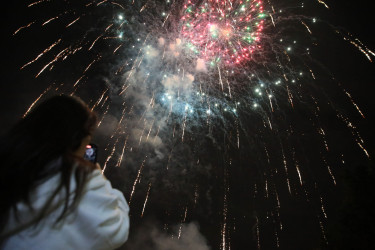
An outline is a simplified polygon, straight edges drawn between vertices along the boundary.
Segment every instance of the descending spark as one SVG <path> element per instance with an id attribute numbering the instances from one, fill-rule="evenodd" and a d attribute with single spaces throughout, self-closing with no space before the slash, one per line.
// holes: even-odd
<path id="1" fill-rule="evenodd" d="M 133 186 L 130 196 L 129 201 L 129 205 L 130 205 L 133 195 L 135 191 L 136 185 L 139 181 L 140 182 L 141 175 L 146 159 L 144 159 L 139 169 L 135 180 Z"/>
<path id="2" fill-rule="evenodd" d="M 97 6 L 98 6 L 108 1 L 109 0 L 104 0 L 98 3 L 97 2 Z"/>
<path id="3" fill-rule="evenodd" d="M 323 1 L 322 0 L 318 0 L 318 2 L 322 4 L 328 9 L 329 9 L 328 5 Z"/>
<path id="4" fill-rule="evenodd" d="M 13 34 L 14 35 L 18 34 L 17 33 L 23 29 L 30 27 L 31 25 L 35 23 L 36 22 L 30 22 L 29 24 L 22 26 L 16 30 Z"/>
<path id="5" fill-rule="evenodd" d="M 349 92 L 344 89 L 345 94 L 348 96 L 351 102 L 355 107 L 362 117 L 365 118 L 364 114 L 362 112 L 358 106 L 354 101 L 352 97 Z"/>
<path id="6" fill-rule="evenodd" d="M 120 167 L 121 164 L 123 159 L 124 153 L 128 139 L 128 136 L 125 140 L 124 145 L 122 149 L 121 155 L 120 156 L 116 165 L 118 167 Z"/>
<path id="7" fill-rule="evenodd" d="M 303 186 L 303 183 L 301 175 L 300 170 L 298 165 L 296 165 L 296 168 L 298 175 L 301 186 Z"/>
<path id="8" fill-rule="evenodd" d="M 103 113 L 102 118 L 98 123 L 97 127 L 99 128 L 103 121 L 105 117 L 109 110 L 110 106 L 110 104 L 108 104 L 107 107 Z M 103 104 L 103 106 L 105 102 L 104 100 Z"/>
<path id="9" fill-rule="evenodd" d="M 180 224 L 178 235 L 178 239 L 180 239 L 182 231 L 183 223 L 185 223 L 186 220 L 188 207 L 186 207 L 185 210 L 183 219 L 181 223 Z"/>
<path id="10" fill-rule="evenodd" d="M 284 167 L 286 176 L 286 179 L 288 187 L 289 192 L 291 195 L 291 190 L 289 178 L 288 174 L 287 163 L 286 158 L 284 152 L 284 150 L 282 150 L 283 162 Z"/>
<path id="11" fill-rule="evenodd" d="M 301 21 L 301 22 L 306 28 L 311 35 L 312 33 L 312 32 L 308 26 L 305 22 Z"/>
<path id="12" fill-rule="evenodd" d="M 81 17 L 79 17 L 77 18 L 67 25 L 66 28 L 70 27 L 72 25 L 78 21 Z"/>
<path id="13" fill-rule="evenodd" d="M 322 213 L 323 213 L 325 218 L 328 218 L 324 208 L 323 202 L 323 198 L 321 197 L 320 196 L 321 207 Z"/>
<path id="14" fill-rule="evenodd" d="M 145 200 L 142 211 L 141 216 L 142 217 L 143 217 L 146 205 L 148 200 L 151 187 L 151 183 L 149 183 L 149 185 Z"/>
<path id="15" fill-rule="evenodd" d="M 323 158 L 323 162 L 324 162 L 331 177 L 333 181 L 334 185 L 336 185 L 336 181 L 331 169 L 326 160 L 326 159 Z"/>
<path id="16" fill-rule="evenodd" d="M 22 66 L 20 69 L 22 69 L 38 60 L 41 57 L 48 52 L 54 47 L 60 43 L 61 41 L 61 39 L 59 39 L 47 48 L 34 59 L 31 61 Z"/>
<path id="17" fill-rule="evenodd" d="M 51 18 L 43 23 L 42 26 L 44 26 L 54 20 L 58 19 L 60 17 L 58 16 Z"/>
<path id="18" fill-rule="evenodd" d="M 41 1 L 37 1 L 28 5 L 28 7 L 31 7 L 35 5 L 39 4 L 43 2 L 48 2 L 52 0 L 39 0 Z"/>
<path id="19" fill-rule="evenodd" d="M 55 58 L 43 67 L 40 71 L 35 77 L 36 78 L 47 68 L 52 64 L 56 62 L 58 60 L 64 56 L 65 56 L 65 54 L 68 50 L 70 48 L 66 48 L 60 52 L 59 53 Z"/>
<path id="20" fill-rule="evenodd" d="M 111 2 L 111 4 L 118 6 L 122 9 L 124 10 L 125 8 L 120 4 L 116 2 Z"/>
<path id="21" fill-rule="evenodd" d="M 99 36 L 98 36 L 93 42 L 89 48 L 88 50 L 90 51 L 98 40 L 103 36 L 103 34 Z"/>
<path id="22" fill-rule="evenodd" d="M 44 91 L 32 104 L 31 104 L 26 112 L 24 113 L 23 118 L 25 118 L 25 117 L 30 111 L 34 106 L 40 99 L 43 96 L 51 89 L 52 85 L 51 85 L 45 90 Z"/>
<path id="23" fill-rule="evenodd" d="M 259 220 L 257 216 L 256 217 L 256 229 L 257 245 L 257 249 L 260 250 L 260 235 L 259 224 Z"/>
<path id="24" fill-rule="evenodd" d="M 77 80 L 73 85 L 73 87 L 77 86 L 80 81 L 86 76 L 84 75 L 83 75 L 78 79 Z"/>
<path id="25" fill-rule="evenodd" d="M 112 157 L 113 157 L 116 147 L 117 143 L 119 139 L 120 138 L 117 138 L 115 143 L 114 144 L 114 145 L 111 152 L 108 156 L 105 162 L 104 166 L 102 170 L 102 172 L 103 174 L 106 169 L 107 165 L 107 164 Z"/>
<path id="26" fill-rule="evenodd" d="M 319 223 L 322 235 L 324 239 L 326 245 L 328 245 L 328 241 L 326 235 L 323 223 L 320 218 L 318 215 L 318 217 Z"/>
<path id="27" fill-rule="evenodd" d="M 94 110 L 100 103 L 103 99 L 104 95 L 107 93 L 108 89 L 106 89 L 102 94 L 95 104 L 93 106 L 91 109 L 92 110 Z"/>

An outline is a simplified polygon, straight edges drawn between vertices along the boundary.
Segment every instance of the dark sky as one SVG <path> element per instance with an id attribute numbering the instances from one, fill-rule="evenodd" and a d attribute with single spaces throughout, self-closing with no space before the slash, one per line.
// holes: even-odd
<path id="1" fill-rule="evenodd" d="M 264 162 L 264 152 L 252 143 L 258 140 L 273 141 L 269 138 L 263 138 L 250 135 L 248 140 L 241 141 L 243 150 L 238 150 L 225 140 L 232 140 L 235 136 L 228 132 L 222 141 L 215 142 L 207 136 L 200 140 L 188 135 L 186 145 L 190 145 L 191 155 L 178 155 L 172 162 L 187 169 L 183 170 L 160 171 L 150 168 L 142 178 L 172 180 L 153 184 L 148 208 L 155 213 L 141 220 L 139 215 L 148 186 L 147 182 L 138 188 L 143 192 L 134 198 L 132 222 L 134 226 L 129 244 L 126 249 L 148 249 L 144 242 L 165 242 L 174 249 L 194 249 L 188 243 L 194 241 L 202 245 L 207 241 L 211 249 L 219 249 L 225 206 L 228 211 L 228 240 L 232 245 L 232 249 L 256 249 L 255 228 L 256 218 L 262 219 L 260 238 L 262 249 L 275 249 L 274 225 L 278 223 L 264 218 L 275 218 L 275 204 L 271 201 L 263 199 L 264 191 L 259 191 L 259 197 L 253 194 L 257 192 L 251 183 L 265 183 L 262 174 Z M 0 133 L 6 131 L 16 120 L 22 116 L 29 106 L 44 90 L 51 82 L 74 78 L 74 72 L 59 71 L 37 79 L 33 78 L 42 64 L 31 66 L 20 72 L 19 68 L 52 43 L 50 37 L 59 37 L 59 25 L 52 30 L 32 29 L 19 36 L 12 36 L 13 32 L 29 22 L 61 12 L 62 4 L 51 5 L 51 9 L 42 8 L 31 13 L 24 3 L 11 1 L 3 5 L 2 26 L 2 73 L 3 79 L 0 89 Z M 321 33 L 314 34 L 318 39 L 319 45 L 314 58 L 336 77 L 336 82 L 351 93 L 353 98 L 367 118 L 362 120 L 342 93 L 336 93 L 339 88 L 327 86 L 333 82 L 320 82 L 320 89 L 324 89 L 326 95 L 354 121 L 365 142 L 367 149 L 373 154 L 375 147 L 375 139 L 373 129 L 375 125 L 375 99 L 373 95 L 375 88 L 375 68 L 362 53 L 348 42 L 332 43 L 330 39 L 336 39 L 328 29 L 322 29 Z M 302 189 L 293 184 L 298 195 L 291 197 L 285 187 L 285 178 L 279 179 L 273 177 L 268 180 L 273 182 L 276 188 L 283 187 L 278 194 L 282 204 L 279 217 L 285 224 L 286 230 L 279 232 L 280 249 L 317 249 L 322 241 L 319 225 L 316 215 L 319 205 L 318 201 L 307 202 Z M 321 170 L 311 167 L 317 165 L 317 159 L 311 159 L 313 154 L 319 154 L 317 145 L 320 143 L 313 132 L 309 135 L 310 116 L 305 115 L 306 109 L 298 107 L 292 111 L 285 111 L 284 115 L 288 117 L 297 132 L 306 133 L 306 137 L 290 139 L 291 148 L 295 146 L 301 165 L 310 166 L 305 169 L 310 179 L 306 180 L 306 188 L 312 197 L 324 196 L 327 213 L 332 215 L 339 205 L 342 193 L 341 186 L 334 187 L 325 167 Z M 320 9 L 317 18 L 324 20 L 331 25 L 347 31 L 357 37 L 370 49 L 375 50 L 375 37 L 373 33 L 372 10 L 367 3 L 327 0 L 330 10 Z M 338 158 L 339 152 L 344 152 L 349 166 L 366 161 L 355 143 L 345 145 L 351 137 L 350 131 L 338 124 L 328 106 L 323 105 L 321 119 L 322 123 L 326 129 L 328 140 L 334 145 L 332 151 L 325 158 L 337 172 Z M 109 170 L 108 176 L 118 188 L 122 190 L 128 199 L 137 171 L 128 168 L 124 170 Z M 182 238 L 184 244 L 173 241 L 161 230 L 167 224 L 176 238 L 176 232 L 184 214 L 184 207 L 188 207 L 187 223 L 197 222 L 199 229 L 192 223 L 185 227 L 186 239 Z M 278 145 L 267 145 L 274 154 L 271 158 L 271 164 L 279 164 L 282 155 Z M 250 117 L 244 120 L 248 132 L 263 124 Z M 198 205 L 193 206 L 190 200 L 194 198 L 195 183 L 199 184 L 200 195 Z M 287 142 L 288 132 L 280 133 L 280 141 Z M 134 155 L 142 155 L 142 149 L 134 149 Z M 189 170 L 199 165 L 203 167 L 198 171 Z M 99 94 L 96 88 L 91 88 L 93 95 Z M 186 167 L 181 161 L 194 162 Z M 220 135 L 220 129 L 214 130 L 213 135 Z M 226 194 L 228 197 L 229 203 L 222 202 Z M 95 86 L 100 88 L 102 83 L 99 79 Z M 78 63 L 72 67 L 83 68 L 82 64 Z M 102 160 L 109 153 L 102 151 Z M 86 98 L 91 94 L 87 92 L 81 94 Z M 284 122 L 284 116 L 274 118 Z M 279 129 L 289 129 L 284 123 Z M 289 178 L 299 179 L 296 173 Z M 124 178 L 129 182 L 123 184 L 120 179 Z M 163 197 L 163 192 L 169 193 L 169 197 Z M 292 154 L 287 150 L 288 161 Z M 278 171 L 283 171 L 282 166 L 277 166 Z M 86 58 L 74 58 L 83 62 Z M 239 132 L 244 138 L 247 132 Z M 172 192 L 168 189 L 174 189 L 182 192 Z M 226 192 L 224 187 L 230 187 L 230 191 Z M 314 187 L 319 182 L 319 190 Z M 145 235 L 153 235 L 151 239 Z"/>

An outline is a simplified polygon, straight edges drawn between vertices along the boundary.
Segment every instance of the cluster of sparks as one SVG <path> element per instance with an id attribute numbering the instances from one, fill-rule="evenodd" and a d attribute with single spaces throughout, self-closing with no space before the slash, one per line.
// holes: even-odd
<path id="1" fill-rule="evenodd" d="M 324 150 L 320 150 L 321 162 L 329 175 L 333 185 L 337 184 L 333 169 L 326 157 L 330 150 L 325 128 L 320 119 L 321 102 L 312 94 L 302 95 L 300 90 L 305 82 L 314 82 L 316 75 L 306 63 L 306 68 L 296 67 L 293 61 L 300 57 L 293 53 L 294 46 L 305 56 L 310 56 L 310 47 L 301 48 L 294 38 L 269 35 L 271 28 L 276 29 L 286 21 L 280 15 L 286 15 L 269 1 L 253 0 L 187 0 L 183 2 L 166 0 L 158 16 L 134 23 L 129 16 L 129 9 L 134 9 L 132 15 L 141 17 L 152 12 L 152 0 L 122 3 L 118 1 L 94 0 L 84 5 L 87 10 L 110 6 L 115 12 L 95 37 L 88 39 L 84 36 L 73 44 L 65 45 L 63 38 L 58 38 L 34 58 L 22 66 L 22 70 L 36 63 L 47 54 L 54 53 L 54 58 L 48 62 L 35 74 L 36 78 L 56 68 L 58 63 L 66 60 L 73 55 L 81 53 L 85 55 L 95 50 L 99 43 L 112 45 L 93 56 L 81 72 L 75 72 L 76 79 L 69 83 L 52 84 L 33 102 L 25 114 L 44 96 L 54 91 L 74 94 L 85 88 L 91 68 L 106 58 L 116 58 L 115 70 L 109 74 L 121 78 L 120 84 L 107 86 L 98 97 L 90 100 L 90 106 L 100 114 L 99 128 L 112 111 L 116 110 L 117 122 L 104 150 L 106 155 L 103 167 L 103 173 L 110 166 L 120 167 L 129 164 L 127 160 L 146 145 L 153 145 L 180 137 L 179 143 L 185 143 L 185 137 L 193 138 L 195 133 L 189 133 L 189 127 L 209 128 L 223 126 L 226 134 L 234 134 L 235 148 L 241 149 L 240 135 L 247 136 L 245 140 L 252 140 L 243 121 L 247 121 L 254 114 L 259 115 L 260 127 L 254 132 L 263 135 L 267 134 L 278 135 L 278 128 L 285 125 L 289 135 L 297 134 L 289 123 L 279 124 L 275 114 L 286 104 L 292 110 L 297 103 L 308 103 L 312 108 L 310 121 L 320 140 Z M 308 201 L 314 199 L 321 205 L 317 213 L 322 237 L 326 241 L 325 224 L 328 214 L 321 193 L 313 198 L 311 192 L 319 193 L 316 181 L 312 191 L 305 185 L 308 172 L 303 166 L 295 146 L 286 147 L 289 142 L 278 137 L 277 143 L 280 154 L 278 166 L 272 165 L 272 145 L 254 140 L 264 157 L 263 162 L 271 168 L 260 170 L 263 182 L 252 183 L 253 199 L 273 199 L 275 206 L 266 212 L 266 216 L 256 215 L 254 236 L 257 247 L 261 248 L 262 222 L 271 219 L 274 224 L 275 246 L 280 247 L 279 233 L 285 229 L 280 216 L 281 199 L 277 185 L 277 178 L 284 178 L 288 193 L 292 196 L 299 192 Z M 141 219 L 148 213 L 146 205 L 153 202 L 153 190 L 157 185 L 151 181 L 143 181 L 152 155 L 145 154 L 134 172 L 135 181 L 125 180 L 131 184 L 128 200 L 131 206 L 137 202 L 136 189 L 143 184 L 144 200 L 140 214 Z M 231 235 L 235 232 L 229 207 L 231 190 L 229 181 L 232 161 L 230 156 L 225 163 L 222 219 L 220 233 L 221 249 L 231 249 Z M 354 124 L 347 115 L 335 109 L 336 118 L 341 121 L 350 132 L 355 142 L 369 159 L 365 143 Z M 183 224 L 189 220 L 189 213 L 199 204 L 199 183 L 195 183 L 192 191 L 194 197 L 191 205 L 185 203 L 181 205 L 180 224 L 177 234 L 179 240 L 183 231 Z M 77 25 L 85 18 L 85 13 L 66 21 L 64 17 L 65 13 L 41 21 L 42 27 L 63 19 L 67 30 Z M 342 38 L 357 47 L 370 61 L 375 54 L 358 40 L 347 34 Z M 314 30 L 310 25 L 316 22 L 316 18 L 296 18 L 297 22 L 311 36 Z M 168 155 L 163 160 L 166 170 L 170 171 L 173 158 L 181 153 L 170 144 Z M 176 30 L 166 32 L 167 21 L 174 22 L 173 13 L 182 12 Z M 365 116 L 348 91 L 341 88 L 361 117 Z M 13 35 L 21 35 L 23 30 L 33 28 L 39 22 L 33 21 L 17 29 Z M 51 0 L 42 0 L 28 4 L 31 9 Z M 134 98 L 145 100 L 145 104 L 140 112 Z M 115 95 L 123 98 L 121 104 L 114 104 L 111 99 Z M 264 51 L 267 44 L 270 51 L 260 55 L 259 51 Z M 148 90 L 137 94 L 132 89 Z M 317 0 L 323 7 L 328 8 L 325 2 Z M 181 82 L 186 85 L 176 87 L 176 82 Z M 274 58 L 267 58 L 271 53 Z"/>
<path id="2" fill-rule="evenodd" d="M 263 20 L 266 16 L 263 10 L 262 1 L 252 1 L 248 0 L 240 1 L 210 0 L 200 5 L 195 4 L 199 1 L 189 0 L 185 6 L 185 13 L 182 18 L 182 36 L 187 42 L 187 48 L 195 53 L 205 61 L 214 65 L 220 62 L 228 64 L 237 64 L 250 59 L 253 52 L 259 44 L 264 21 Z"/>

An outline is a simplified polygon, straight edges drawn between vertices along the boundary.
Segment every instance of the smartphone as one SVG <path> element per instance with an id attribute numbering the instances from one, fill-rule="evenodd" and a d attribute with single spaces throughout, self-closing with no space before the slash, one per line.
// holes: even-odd
<path id="1" fill-rule="evenodd" d="M 97 153 L 98 149 L 96 145 L 94 144 L 88 144 L 86 147 L 85 153 L 84 155 L 84 159 L 93 162 L 91 163 L 96 163 L 97 161 Z"/>

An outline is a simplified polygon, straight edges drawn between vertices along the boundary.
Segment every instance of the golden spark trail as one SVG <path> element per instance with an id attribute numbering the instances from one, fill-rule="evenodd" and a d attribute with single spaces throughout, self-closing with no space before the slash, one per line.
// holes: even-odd
<path id="1" fill-rule="evenodd" d="M 217 66 L 219 75 L 219 81 L 223 92 L 223 84 L 222 80 L 221 73 L 219 66 Z"/>
<path id="2" fill-rule="evenodd" d="M 183 119 L 183 123 L 182 136 L 181 138 L 183 143 L 184 140 L 184 137 L 186 124 L 187 116 L 187 112 L 185 112 L 185 115 Z"/>
<path id="3" fill-rule="evenodd" d="M 146 139 L 147 142 L 148 140 L 153 127 L 155 120 L 156 119 L 153 120 L 148 133 Z"/>
<path id="4" fill-rule="evenodd" d="M 29 113 L 32 108 L 40 99 L 43 95 L 44 95 L 51 89 L 52 85 L 50 85 L 37 99 L 33 102 L 25 113 L 24 112 L 23 118 L 25 118 L 25 116 Z"/>
<path id="5" fill-rule="evenodd" d="M 57 17 L 54 17 L 44 22 L 42 25 L 43 26 L 54 20 L 59 18 L 59 16 L 55 16 Z"/>
<path id="6" fill-rule="evenodd" d="M 149 183 L 149 185 L 145 200 L 142 211 L 141 215 L 141 219 L 143 217 L 146 205 L 148 200 L 151 187 L 151 183 Z"/>
<path id="7" fill-rule="evenodd" d="M 34 59 L 31 61 L 27 63 L 20 68 L 21 70 L 32 63 L 34 63 L 36 61 L 46 53 L 48 52 L 54 47 L 61 42 L 61 39 L 59 39 L 47 48 Z"/>
<path id="8" fill-rule="evenodd" d="M 108 1 L 109 0 L 103 0 L 103 1 L 98 3 L 97 6 L 98 6 Z"/>
<path id="9" fill-rule="evenodd" d="M 93 43 L 91 45 L 88 50 L 90 51 L 95 44 L 103 35 L 104 34 L 101 35 L 95 39 Z"/>
<path id="10" fill-rule="evenodd" d="M 271 17 L 271 21 L 272 21 L 274 27 L 275 27 L 275 23 L 272 15 L 270 14 L 268 15 Z"/>
<path id="11" fill-rule="evenodd" d="M 181 236 L 183 223 L 185 223 L 186 220 L 188 207 L 186 207 L 185 210 L 184 217 L 181 223 L 180 224 L 178 236 L 178 238 L 179 240 Z"/>
<path id="12" fill-rule="evenodd" d="M 87 72 L 92 65 L 96 62 L 101 59 L 100 55 L 99 58 L 95 59 L 87 66 L 83 72 L 83 74 Z"/>
<path id="13" fill-rule="evenodd" d="M 324 132 L 323 128 L 320 127 L 318 131 L 318 132 L 322 137 L 323 141 L 325 145 L 326 150 L 329 151 L 328 143 L 327 142 L 325 136 L 325 130 Z"/>
<path id="14" fill-rule="evenodd" d="M 232 98 L 230 84 L 228 80 L 227 79 L 228 90 L 230 98 Z"/>
<path id="15" fill-rule="evenodd" d="M 320 216 L 318 216 L 319 224 L 321 229 L 322 235 L 325 241 L 326 245 L 328 245 L 328 240 L 327 240 L 323 224 L 320 218 Z"/>
<path id="16" fill-rule="evenodd" d="M 287 163 L 283 148 L 282 147 L 283 162 L 284 168 L 285 170 L 287 183 L 289 192 L 291 195 L 291 189 L 289 179 L 287 165 Z"/>
<path id="17" fill-rule="evenodd" d="M 124 143 L 124 146 L 123 146 L 121 154 L 116 165 L 116 167 L 120 167 L 121 164 L 123 159 L 125 149 L 127 144 L 128 139 L 128 135 Z"/>
<path id="18" fill-rule="evenodd" d="M 117 46 L 113 52 L 114 55 L 118 49 L 124 45 L 122 44 L 121 43 L 118 47 Z"/>
<path id="19" fill-rule="evenodd" d="M 331 169 L 327 162 L 325 158 L 322 158 L 324 163 L 325 163 L 329 173 L 333 181 L 334 185 L 336 185 L 336 181 Z"/>
<path id="20" fill-rule="evenodd" d="M 35 21 L 32 22 L 24 26 L 22 26 L 16 30 L 13 34 L 14 35 L 15 35 L 20 31 L 25 28 L 27 28 L 31 26 L 31 25 L 35 23 Z"/>
<path id="21" fill-rule="evenodd" d="M 318 2 L 322 4 L 328 9 L 329 9 L 329 7 L 325 2 L 321 0 L 317 0 Z"/>
<path id="22" fill-rule="evenodd" d="M 62 57 L 64 53 L 69 49 L 67 48 L 66 48 L 60 52 L 53 60 L 43 67 L 41 71 L 37 74 L 35 78 L 36 78 L 48 67 L 53 63 L 57 61 L 58 59 Z"/>
<path id="23" fill-rule="evenodd" d="M 31 7 L 40 3 L 44 2 L 48 2 L 51 0 L 41 0 L 36 2 L 35 2 L 28 5 L 27 7 Z"/>
<path id="24" fill-rule="evenodd" d="M 112 158 L 116 148 L 117 143 L 119 139 L 120 138 L 117 138 L 112 149 L 111 153 L 107 158 L 106 160 L 103 168 L 102 172 L 103 174 L 106 168 L 107 164 L 111 158 Z"/>
<path id="25" fill-rule="evenodd" d="M 141 175 L 146 159 L 144 159 L 141 165 L 139 171 L 138 169 L 138 173 L 133 185 L 133 186 L 130 196 L 129 201 L 129 205 L 130 205 L 133 195 L 134 194 L 137 182 L 141 181 L 140 180 Z M 147 156 L 146 157 L 147 159 Z"/>
<path id="26" fill-rule="evenodd" d="M 338 116 L 346 125 L 351 131 L 352 134 L 357 144 L 363 151 L 366 154 L 367 158 L 370 158 L 370 156 L 368 152 L 365 148 L 363 144 L 365 143 L 359 134 L 356 130 L 356 127 L 350 122 L 348 118 L 345 117 L 341 114 L 337 114 L 337 118 Z"/>
<path id="27" fill-rule="evenodd" d="M 288 85 L 286 85 L 288 96 L 289 103 L 291 104 L 292 108 L 294 108 L 293 101 L 293 97 L 289 89 Z"/>
<path id="28" fill-rule="evenodd" d="M 260 235 L 259 224 L 259 220 L 257 216 L 256 217 L 256 228 L 257 244 L 257 249 L 260 250 Z"/>
<path id="29" fill-rule="evenodd" d="M 112 24 L 111 24 L 107 26 L 105 30 L 105 32 L 108 32 L 106 31 L 114 25 Z"/>
<path id="30" fill-rule="evenodd" d="M 77 18 L 66 26 L 66 28 L 70 27 L 72 25 L 80 19 L 82 17 L 79 17 Z"/>
<path id="31" fill-rule="evenodd" d="M 300 165 L 296 164 L 296 168 L 300 182 L 301 186 L 303 186 L 303 183 L 300 171 L 299 166 Z"/>
<path id="32" fill-rule="evenodd" d="M 124 10 L 126 9 L 120 4 L 116 2 L 111 2 L 111 4 L 116 5 L 118 6 Z"/>
<path id="33" fill-rule="evenodd" d="M 364 114 L 362 112 L 358 106 L 354 101 L 352 98 L 352 97 L 349 92 L 347 92 L 344 88 L 344 91 L 349 98 L 351 102 L 355 107 L 362 117 L 365 118 Z"/>
<path id="34" fill-rule="evenodd" d="M 111 104 L 108 104 L 106 109 L 103 114 L 102 118 L 99 122 L 97 126 L 99 129 L 99 127 L 103 121 L 105 117 L 105 116 L 108 112 L 110 105 Z M 108 97 L 109 96 L 107 96 L 106 101 Z M 105 103 L 104 101 L 103 105 Z"/>
<path id="35" fill-rule="evenodd" d="M 84 75 L 83 75 L 74 83 L 73 87 L 75 87 L 83 78 L 84 77 L 86 76 Z"/>
<path id="36" fill-rule="evenodd" d="M 305 22 L 301 21 L 301 22 L 306 28 L 311 35 L 312 33 L 312 32 L 308 26 Z"/>
<path id="37" fill-rule="evenodd" d="M 321 209 L 323 213 L 325 218 L 327 219 L 328 218 L 324 208 L 323 201 L 322 197 L 320 197 L 321 207 Z"/>
<path id="38" fill-rule="evenodd" d="M 102 100 L 105 94 L 108 90 L 108 87 L 102 94 L 101 96 L 93 106 L 91 109 L 92 110 L 94 110 L 97 105 L 99 105 L 99 104 Z"/>

